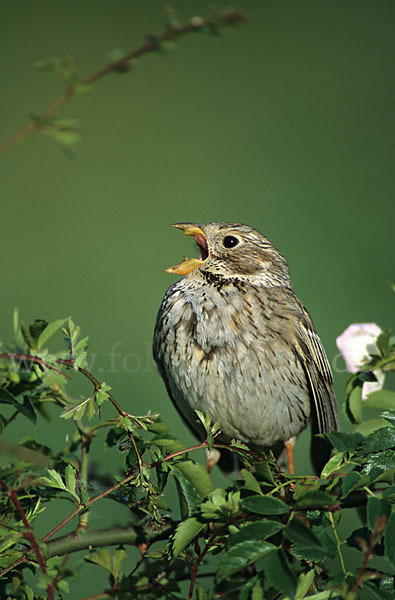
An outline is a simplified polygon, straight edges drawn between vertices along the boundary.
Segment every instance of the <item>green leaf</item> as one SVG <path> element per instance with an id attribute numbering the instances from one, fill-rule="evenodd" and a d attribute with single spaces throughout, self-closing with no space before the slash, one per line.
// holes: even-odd
<path id="1" fill-rule="evenodd" d="M 219 561 L 217 573 L 217 579 L 219 583 L 231 575 L 245 568 L 249 565 L 256 562 L 268 553 L 273 551 L 275 547 L 274 545 L 268 542 L 260 540 L 247 540 L 236 545 L 230 548 L 226 554 Z"/>
<path id="2" fill-rule="evenodd" d="M 372 496 L 369 496 L 367 503 L 367 522 L 370 530 L 373 531 L 377 524 L 377 520 L 383 517 L 387 519 L 390 517 L 391 511 L 391 503 L 387 500 Z"/>
<path id="3" fill-rule="evenodd" d="M 369 476 L 371 480 L 377 479 L 381 475 L 388 472 L 388 476 L 393 478 L 395 467 L 395 452 L 391 449 L 387 449 L 372 455 L 367 458 L 362 470 L 362 474 Z"/>
<path id="4" fill-rule="evenodd" d="M 366 484 L 370 482 L 370 477 L 362 475 L 356 471 L 352 471 L 343 479 L 342 484 L 342 498 L 346 498 L 350 493 L 365 486 Z"/>
<path id="5" fill-rule="evenodd" d="M 338 470 L 342 464 L 345 457 L 346 452 L 345 451 L 341 452 L 338 452 L 331 457 L 324 467 L 321 474 L 321 478 L 326 478 L 330 475 Z"/>
<path id="6" fill-rule="evenodd" d="M 394 576 L 383 573 L 378 573 L 379 577 L 373 581 L 365 580 L 363 584 L 364 589 L 366 589 L 371 592 L 372 596 L 380 600 L 393 600 L 394 598 L 395 580 Z M 376 573 L 378 571 L 375 569 Z"/>
<path id="7" fill-rule="evenodd" d="M 83 399 L 77 404 L 68 404 L 64 409 L 60 416 L 61 418 L 68 419 L 80 420 L 87 412 L 88 419 L 91 420 L 94 415 L 95 411 L 95 402 L 94 397 L 90 396 Z"/>
<path id="8" fill-rule="evenodd" d="M 330 506 L 336 504 L 336 499 L 329 494 L 325 492 L 318 490 L 309 490 L 304 493 L 300 495 L 296 501 L 295 508 L 301 510 L 299 509 L 314 508 L 319 508 L 325 506 Z"/>
<path id="9" fill-rule="evenodd" d="M 35 342 L 32 336 L 31 335 L 29 328 L 23 323 L 21 323 L 21 330 L 22 336 L 29 349 L 35 348 Z"/>
<path id="10" fill-rule="evenodd" d="M 67 489 L 71 494 L 75 495 L 76 479 L 76 472 L 74 468 L 69 464 L 66 466 L 65 473 L 65 484 Z"/>
<path id="11" fill-rule="evenodd" d="M 283 533 L 284 536 L 289 539 L 296 544 L 303 546 L 308 546 L 321 549 L 323 548 L 320 540 L 311 529 L 304 524 L 301 520 L 294 516 L 287 526 Z"/>
<path id="12" fill-rule="evenodd" d="M 180 523 L 177 527 L 171 541 L 171 549 L 172 555 L 175 559 L 195 537 L 205 528 L 207 524 L 203 522 L 198 521 L 198 519 L 194 517 L 190 517 Z"/>
<path id="13" fill-rule="evenodd" d="M 360 448 L 359 452 L 366 455 L 377 451 L 395 447 L 395 427 L 383 427 L 373 432 L 367 437 L 365 441 Z"/>
<path id="14" fill-rule="evenodd" d="M 364 407 L 386 410 L 395 410 L 395 392 L 388 390 L 376 390 L 378 391 L 371 392 L 368 397 L 364 403 Z"/>
<path id="15" fill-rule="evenodd" d="M 45 326 L 41 332 L 38 337 L 37 342 L 37 349 L 41 349 L 48 341 L 60 328 L 64 326 L 66 319 L 58 319 Z"/>
<path id="16" fill-rule="evenodd" d="M 395 410 L 389 410 L 391 411 L 386 411 L 381 414 L 382 418 L 383 418 L 390 423 L 395 426 Z"/>
<path id="17" fill-rule="evenodd" d="M 283 514 L 288 512 L 291 510 L 289 506 L 282 501 L 276 498 L 269 496 L 259 496 L 257 495 L 246 498 L 242 500 L 242 505 L 247 511 L 263 515 L 270 515 Z"/>
<path id="18" fill-rule="evenodd" d="M 121 573 L 121 569 L 122 563 L 125 559 L 127 556 L 126 551 L 122 549 L 118 549 L 114 551 L 112 558 L 112 573 L 116 581 L 117 579 L 118 581 L 119 574 Z"/>
<path id="19" fill-rule="evenodd" d="M 251 596 L 251 600 L 264 600 L 263 590 L 262 585 L 259 579 L 257 579 L 252 589 Z"/>
<path id="20" fill-rule="evenodd" d="M 175 462 L 173 468 L 182 474 L 185 479 L 187 479 L 200 495 L 202 497 L 207 496 L 212 490 L 212 483 L 211 478 L 205 467 L 199 463 L 189 460 Z"/>
<path id="21" fill-rule="evenodd" d="M 306 596 L 314 579 L 315 573 L 314 569 L 310 569 L 307 573 L 302 573 L 299 575 L 295 597 L 295 600 L 302 600 Z"/>
<path id="22" fill-rule="evenodd" d="M 344 451 L 355 451 L 358 447 L 364 440 L 364 437 L 359 433 L 350 433 L 333 432 L 329 433 L 324 434 L 337 451 L 343 452 Z"/>
<path id="23" fill-rule="evenodd" d="M 29 331 L 31 338 L 34 342 L 34 347 L 38 349 L 39 349 L 38 342 L 38 340 L 41 334 L 46 328 L 48 326 L 48 322 L 42 319 L 36 319 L 33 323 L 29 325 Z"/>
<path id="24" fill-rule="evenodd" d="M 360 424 L 356 426 L 356 430 L 360 433 L 366 438 L 370 434 L 375 431 L 387 425 L 386 421 L 382 418 L 375 418 L 364 421 Z"/>
<path id="25" fill-rule="evenodd" d="M 389 352 L 390 348 L 390 331 L 391 330 L 387 329 L 380 333 L 379 335 L 376 339 L 376 345 L 378 349 L 382 356 L 386 355 Z"/>
<path id="26" fill-rule="evenodd" d="M 15 397 L 8 390 L 4 388 L 0 388 L 0 404 L 9 404 L 13 406 L 17 411 L 27 418 L 34 424 L 36 423 L 37 417 L 35 410 L 31 402 L 30 398 L 26 395 L 23 399 L 23 403 L 19 403 Z"/>
<path id="27" fill-rule="evenodd" d="M 384 548 L 385 556 L 387 560 L 394 569 L 395 567 L 395 542 L 394 544 L 395 536 L 395 512 L 392 512 L 389 519 L 384 535 Z"/>
<path id="28" fill-rule="evenodd" d="M 323 528 L 316 528 L 314 532 L 316 536 L 319 540 L 321 545 L 308 545 L 308 543 L 301 542 L 301 544 L 293 543 L 292 554 L 310 562 L 322 562 L 328 560 L 328 558 L 334 558 L 337 554 L 337 547 L 334 541 L 326 532 Z"/>
<path id="29" fill-rule="evenodd" d="M 362 419 L 362 386 L 357 386 L 353 388 L 353 389 L 348 399 L 348 406 L 351 414 L 355 423 L 361 423 Z"/>
<path id="30" fill-rule="evenodd" d="M 75 492 L 70 489 L 68 489 L 63 481 L 61 476 L 58 472 L 53 469 L 49 469 L 47 472 L 49 477 L 40 477 L 40 484 L 45 485 L 62 490 L 68 492 L 79 502 L 79 496 Z M 69 469 L 68 473 L 69 481 L 71 478 L 71 472 Z M 71 470 L 73 468 L 70 466 Z"/>
<path id="31" fill-rule="evenodd" d="M 202 501 L 202 497 L 193 485 L 178 471 L 171 465 L 170 470 L 173 474 L 175 478 L 182 518 L 189 516 L 197 510 Z"/>
<path id="32" fill-rule="evenodd" d="M 184 445 L 178 440 L 175 437 L 171 436 L 164 438 L 157 436 L 151 439 L 151 443 L 159 447 L 164 453 L 168 454 L 179 451 L 184 449 Z"/>
<path id="33" fill-rule="evenodd" d="M 276 549 L 273 551 L 266 555 L 263 560 L 263 564 L 265 576 L 276 589 L 293 600 L 295 596 L 297 585 L 296 579 L 289 566 L 284 553 L 281 549 Z"/>
<path id="34" fill-rule="evenodd" d="M 255 469 L 257 473 L 261 476 L 264 481 L 270 484 L 275 485 L 275 481 L 271 470 L 268 461 L 264 460 L 266 461 L 261 461 L 256 463 L 255 465 Z"/>
<path id="35" fill-rule="evenodd" d="M 111 553 L 109 549 L 106 548 L 99 551 L 89 555 L 85 557 L 85 560 L 101 566 L 105 569 L 111 573 L 112 571 L 112 562 Z"/>
<path id="36" fill-rule="evenodd" d="M 262 494 L 261 488 L 258 482 L 252 473 L 246 469 L 241 469 L 240 474 L 244 480 L 245 481 L 244 485 L 244 489 L 245 489 L 249 490 L 258 494 Z"/>
<path id="37" fill-rule="evenodd" d="M 285 528 L 285 525 L 277 521 L 263 520 L 258 522 L 249 523 L 244 526 L 230 538 L 229 545 L 232 546 L 247 540 L 265 540 Z"/>

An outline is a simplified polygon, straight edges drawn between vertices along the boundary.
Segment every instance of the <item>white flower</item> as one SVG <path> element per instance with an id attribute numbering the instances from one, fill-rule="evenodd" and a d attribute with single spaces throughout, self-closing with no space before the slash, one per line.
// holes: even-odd
<path id="1" fill-rule="evenodd" d="M 347 370 L 351 373 L 357 372 L 365 362 L 369 361 L 369 355 L 377 352 L 376 339 L 382 332 L 381 328 L 375 323 L 357 323 L 349 326 L 336 340 L 337 345 L 345 361 Z M 362 400 L 365 400 L 370 393 L 381 389 L 383 385 L 385 376 L 381 370 L 372 371 L 377 378 L 377 382 L 364 382 L 362 390 Z"/>

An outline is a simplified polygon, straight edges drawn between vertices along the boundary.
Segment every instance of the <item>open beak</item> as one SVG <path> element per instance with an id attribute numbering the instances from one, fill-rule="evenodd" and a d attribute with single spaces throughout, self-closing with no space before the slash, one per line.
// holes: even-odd
<path id="1" fill-rule="evenodd" d="M 195 269 L 207 259 L 209 255 L 207 242 L 207 238 L 199 225 L 192 223 L 175 223 L 173 226 L 184 231 L 184 235 L 192 235 L 197 243 L 199 250 L 199 259 L 191 258 L 186 258 L 180 263 L 167 269 L 166 272 L 178 275 L 186 275 Z"/>

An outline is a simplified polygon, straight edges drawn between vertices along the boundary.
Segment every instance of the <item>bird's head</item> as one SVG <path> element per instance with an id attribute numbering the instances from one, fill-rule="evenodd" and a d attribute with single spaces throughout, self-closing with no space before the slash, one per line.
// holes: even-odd
<path id="1" fill-rule="evenodd" d="M 218 222 L 203 225 L 194 223 L 177 223 L 172 226 L 184 231 L 185 235 L 193 236 L 199 249 L 199 258 L 187 258 L 177 265 L 165 270 L 170 274 L 185 275 L 189 278 L 200 278 L 203 270 L 223 279 L 248 281 L 255 284 L 270 286 L 282 285 L 292 287 L 286 260 L 276 247 L 260 232 L 248 226 L 237 223 L 228 223 Z"/>

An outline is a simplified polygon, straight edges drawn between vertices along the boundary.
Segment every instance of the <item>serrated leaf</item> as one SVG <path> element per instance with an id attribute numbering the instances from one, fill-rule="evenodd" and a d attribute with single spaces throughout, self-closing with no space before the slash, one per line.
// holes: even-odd
<path id="1" fill-rule="evenodd" d="M 395 410 L 388 410 L 390 411 L 386 411 L 381 414 L 381 417 L 390 423 L 395 426 Z"/>
<path id="2" fill-rule="evenodd" d="M 324 434 L 327 438 L 335 448 L 337 450 L 341 452 L 346 451 L 355 451 L 358 447 L 364 440 L 364 437 L 359 433 L 351 433 L 332 432 Z"/>
<path id="3" fill-rule="evenodd" d="M 84 398 L 77 404 L 67 404 L 60 416 L 61 418 L 68 419 L 81 420 L 85 414 L 87 418 L 90 422 L 95 415 L 97 411 L 96 398 L 96 394 Z"/>
<path id="4" fill-rule="evenodd" d="M 230 548 L 218 563 L 217 576 L 218 583 L 227 578 L 231 575 L 245 568 L 249 565 L 256 562 L 268 553 L 273 551 L 275 547 L 274 545 L 268 542 L 260 540 L 249 540 L 240 543 Z"/>
<path id="5" fill-rule="evenodd" d="M 276 589 L 293 600 L 295 596 L 297 585 L 296 579 L 289 566 L 284 553 L 281 549 L 276 549 L 264 557 L 263 562 L 264 572 L 265 576 Z"/>
<path id="6" fill-rule="evenodd" d="M 284 536 L 289 539 L 296 544 L 322 549 L 322 545 L 320 540 L 311 529 L 295 516 L 294 516 L 287 526 L 283 533 Z"/>
<path id="7" fill-rule="evenodd" d="M 66 319 L 59 319 L 47 324 L 45 328 L 41 332 L 37 340 L 37 349 L 41 349 L 47 342 L 60 328 L 64 326 Z"/>
<path id="8" fill-rule="evenodd" d="M 211 478 L 205 467 L 199 463 L 194 462 L 190 460 L 185 460 L 173 464 L 174 469 L 182 474 L 191 484 L 197 491 L 201 497 L 207 496 L 212 490 L 212 483 Z"/>
<path id="9" fill-rule="evenodd" d="M 9 404 L 13 406 L 17 411 L 27 418 L 34 424 L 36 423 L 37 417 L 35 410 L 31 402 L 30 398 L 26 395 L 23 399 L 23 403 L 19 403 L 15 397 L 8 390 L 4 388 L 0 388 L 0 403 L 5 404 Z"/>
<path id="10" fill-rule="evenodd" d="M 76 472 L 74 468 L 69 464 L 68 464 L 65 469 L 65 484 L 68 491 L 74 495 L 75 495 L 76 480 Z"/>
<path id="11" fill-rule="evenodd" d="M 41 481 L 46 481 L 44 482 L 48 485 L 52 487 L 57 487 L 55 488 L 66 490 L 66 487 L 59 473 L 52 469 L 49 469 L 48 472 L 49 477 L 45 477 L 41 478 Z"/>
<path id="12" fill-rule="evenodd" d="M 365 441 L 360 448 L 359 452 L 363 454 L 368 454 L 376 452 L 382 450 L 395 447 L 395 428 L 391 427 L 383 427 L 373 432 L 367 437 Z"/>
<path id="13" fill-rule="evenodd" d="M 257 522 L 249 523 L 241 528 L 241 529 L 230 538 L 229 543 L 230 547 L 247 540 L 265 540 L 285 528 L 285 526 L 282 522 L 267 520 Z"/>
<path id="14" fill-rule="evenodd" d="M 79 496 L 75 492 L 68 489 L 62 479 L 61 475 L 53 469 L 49 469 L 47 472 L 49 476 L 40 478 L 40 483 L 44 485 L 62 490 L 68 492 L 79 502 Z"/>
<path id="15" fill-rule="evenodd" d="M 362 387 L 356 385 L 353 389 L 348 399 L 348 406 L 351 414 L 355 423 L 361 423 L 362 419 Z"/>
<path id="16" fill-rule="evenodd" d="M 176 558 L 197 535 L 206 527 L 206 523 L 198 521 L 198 519 L 194 517 L 190 517 L 179 524 L 176 529 L 174 535 L 172 539 L 171 548 L 173 557 Z"/>
<path id="17" fill-rule="evenodd" d="M 106 548 L 96 552 L 85 557 L 86 562 L 91 562 L 99 565 L 111 573 L 112 571 L 112 559 L 110 550 Z"/>
<path id="18" fill-rule="evenodd" d="M 395 542 L 394 544 L 395 536 L 395 512 L 392 512 L 386 527 L 384 535 L 384 547 L 385 557 L 392 567 L 395 568 Z"/>
<path id="19" fill-rule="evenodd" d="M 170 470 L 174 474 L 178 495 L 181 514 L 182 518 L 186 518 L 196 511 L 202 502 L 202 497 L 191 483 L 183 476 L 181 472 L 175 471 L 171 465 Z"/>
<path id="20" fill-rule="evenodd" d="M 395 392 L 388 390 L 376 390 L 378 391 L 371 392 L 368 397 L 364 403 L 365 407 L 378 409 L 385 410 L 395 410 Z"/>
<path id="21" fill-rule="evenodd" d="M 324 506 L 328 506 L 336 504 L 336 499 L 329 494 L 325 492 L 318 490 L 308 490 L 297 498 L 295 506 L 296 509 L 319 508 Z"/>
<path id="22" fill-rule="evenodd" d="M 292 553 L 301 558 L 310 562 L 321 562 L 325 561 L 329 558 L 334 558 L 337 554 L 337 547 L 333 539 L 327 534 L 325 530 L 321 528 L 317 528 L 314 532 L 320 542 L 321 546 L 314 546 L 307 543 L 293 544 Z"/>
<path id="23" fill-rule="evenodd" d="M 283 514 L 288 512 L 291 510 L 290 507 L 281 500 L 270 496 L 251 496 L 242 500 L 242 505 L 247 511 L 263 515 L 270 515 Z"/>
<path id="24" fill-rule="evenodd" d="M 363 466 L 362 473 L 370 476 L 370 480 L 375 479 L 382 474 L 389 471 L 391 477 L 391 473 L 395 468 L 395 455 L 394 450 L 388 449 L 368 457 L 366 461 Z"/>

